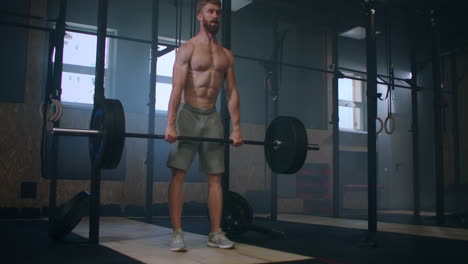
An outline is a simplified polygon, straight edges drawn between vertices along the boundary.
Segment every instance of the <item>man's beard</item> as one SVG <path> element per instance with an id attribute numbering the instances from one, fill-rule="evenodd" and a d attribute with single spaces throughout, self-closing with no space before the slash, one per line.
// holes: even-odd
<path id="1" fill-rule="evenodd" d="M 205 28 L 209 33 L 216 34 L 219 30 L 219 23 L 216 21 L 212 21 L 210 22 L 206 20 L 203 23 L 203 24 Z M 216 23 L 211 23 L 211 22 L 215 22 Z"/>

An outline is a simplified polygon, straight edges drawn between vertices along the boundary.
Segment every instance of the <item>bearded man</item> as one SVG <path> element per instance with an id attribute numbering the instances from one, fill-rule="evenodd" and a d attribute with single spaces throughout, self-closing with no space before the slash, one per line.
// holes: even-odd
<path id="1" fill-rule="evenodd" d="M 224 171 L 224 143 L 184 141 L 177 140 L 178 136 L 222 138 L 224 129 L 219 115 L 216 109 L 216 102 L 224 80 L 226 84 L 226 93 L 228 109 L 231 117 L 232 129 L 230 136 L 234 146 L 239 146 L 243 144 L 243 139 L 240 127 L 240 101 L 234 73 L 234 58 L 231 52 L 222 46 L 216 39 L 216 35 L 219 29 L 221 10 L 221 0 L 200 0 L 197 4 L 197 19 L 200 25 L 199 33 L 194 37 L 179 47 L 173 69 L 173 78 L 172 89 L 168 109 L 168 117 L 165 135 L 165 140 L 172 143 L 167 164 L 172 170 L 172 177 L 169 185 L 168 196 L 170 213 L 173 232 L 170 250 L 180 252 L 187 251 L 181 224 L 183 201 L 183 187 L 186 174 L 196 153 L 199 154 L 200 169 L 207 175 L 208 189 L 208 206 L 210 213 L 210 220 L 211 230 L 207 242 L 208 246 L 227 249 L 234 248 L 234 243 L 226 237 L 220 226 L 222 214 L 222 195 L 221 175 Z"/>

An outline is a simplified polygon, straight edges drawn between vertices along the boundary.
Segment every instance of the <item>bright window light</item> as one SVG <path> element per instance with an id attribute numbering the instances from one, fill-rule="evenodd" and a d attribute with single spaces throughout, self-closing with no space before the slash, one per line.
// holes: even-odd
<path id="1" fill-rule="evenodd" d="M 96 36 L 79 33 L 71 32 L 66 32 L 64 44 L 63 63 L 68 64 L 89 67 L 95 67 L 96 63 L 96 44 L 97 40 Z"/>
<path id="2" fill-rule="evenodd" d="M 172 72 L 175 59 L 175 50 L 172 51 L 158 58 L 157 65 L 157 75 L 162 76 L 167 76 L 172 77 Z M 161 45 L 159 45 L 159 50 L 161 50 L 165 48 L 165 46 Z"/>
<path id="3" fill-rule="evenodd" d="M 339 100 L 345 100 L 352 101 L 353 99 L 353 80 L 351 79 L 341 78 L 343 79 L 339 79 Z"/>
<path id="4" fill-rule="evenodd" d="M 354 129 L 353 114 L 353 108 L 351 107 L 343 106 L 339 106 L 339 127 L 341 128 L 350 129 Z"/>
<path id="5" fill-rule="evenodd" d="M 63 72 L 62 77 L 62 84 L 63 90 L 61 100 L 67 102 L 73 102 L 78 103 L 93 104 L 94 90 L 95 83 L 95 79 L 94 75 L 81 74 L 68 72 Z"/>
<path id="6" fill-rule="evenodd" d="M 61 99 L 65 102 L 83 104 L 93 104 L 94 100 L 95 75 L 97 40 L 97 36 L 88 34 L 66 31 L 64 42 L 63 59 L 62 86 L 62 92 Z M 108 38 L 106 38 L 105 69 L 105 84 L 108 83 L 109 74 L 108 70 L 109 62 L 110 47 Z M 89 29 L 90 26 L 74 24 L 77 29 Z"/>
<path id="7" fill-rule="evenodd" d="M 343 78 L 338 80 L 339 117 L 339 129 L 346 129 L 363 131 L 365 130 L 364 119 L 364 109 L 363 86 L 363 82 L 359 80 L 356 80 L 348 78 Z"/>
<path id="8" fill-rule="evenodd" d="M 156 103 L 155 107 L 156 111 L 161 111 L 168 112 L 168 106 L 171 90 L 172 92 L 172 72 L 176 54 L 175 50 L 174 50 L 158 58 L 157 65 L 157 72 L 156 95 Z M 159 50 L 163 50 L 167 47 L 163 45 L 159 45 Z"/>
<path id="9" fill-rule="evenodd" d="M 172 84 L 162 83 L 157 83 L 156 90 L 156 110 L 161 111 L 168 111 L 168 104 L 170 95 L 172 88 Z"/>

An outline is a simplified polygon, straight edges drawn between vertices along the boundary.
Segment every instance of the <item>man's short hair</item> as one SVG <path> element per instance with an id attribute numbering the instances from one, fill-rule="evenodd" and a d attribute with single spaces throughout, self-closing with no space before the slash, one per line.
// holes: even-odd
<path id="1" fill-rule="evenodd" d="M 197 14 L 200 13 L 203 8 L 203 7 L 209 3 L 219 6 L 221 9 L 221 0 L 198 0 L 197 5 Z"/>

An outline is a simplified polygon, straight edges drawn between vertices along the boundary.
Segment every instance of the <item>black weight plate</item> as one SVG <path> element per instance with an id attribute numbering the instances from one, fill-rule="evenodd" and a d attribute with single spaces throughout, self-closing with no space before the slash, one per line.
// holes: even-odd
<path id="1" fill-rule="evenodd" d="M 105 116 L 112 128 L 107 129 L 108 142 L 108 146 L 105 151 L 105 154 L 103 158 L 102 167 L 104 169 L 115 169 L 119 165 L 121 158 L 123 150 L 125 139 L 125 117 L 123 107 L 119 100 L 110 99 L 106 99 L 108 106 L 108 112 L 106 112 Z"/>
<path id="2" fill-rule="evenodd" d="M 82 191 L 76 195 L 68 202 L 62 206 L 60 208 L 56 216 L 51 225 L 49 234 L 52 239 L 61 241 L 75 228 L 77 224 L 81 221 L 82 217 L 88 215 L 90 202 L 90 192 Z"/>
<path id="3" fill-rule="evenodd" d="M 221 225 L 223 230 L 229 236 L 237 236 L 242 234 L 248 231 L 251 224 L 253 220 L 253 211 L 247 200 L 239 194 L 231 191 L 229 191 L 224 195 L 223 210 Z"/>
<path id="4" fill-rule="evenodd" d="M 106 116 L 109 111 L 109 107 L 110 103 L 106 100 L 99 104 L 95 104 L 92 113 L 90 123 L 90 130 L 97 130 L 103 132 L 99 135 L 95 136 L 89 136 L 89 152 L 91 161 L 96 167 L 101 168 L 103 164 L 104 156 L 109 144 L 108 141 L 108 135 L 107 131 L 113 126 Z"/>
<path id="5" fill-rule="evenodd" d="M 304 126 L 300 120 L 294 117 L 280 116 L 273 120 L 268 127 L 265 137 L 265 148 L 264 148 L 266 160 L 272 171 L 282 174 L 291 174 L 295 173 L 303 166 L 307 153 L 308 142 L 307 138 L 307 134 Z M 275 141 L 282 142 L 279 146 L 274 145 Z"/>
<path id="6" fill-rule="evenodd" d="M 290 169 L 287 173 L 293 174 L 299 171 L 303 166 L 307 156 L 308 150 L 308 138 L 306 129 L 302 122 L 299 119 L 295 118 L 290 120 L 293 124 L 292 127 L 294 130 L 296 137 L 295 143 L 296 145 L 296 157 L 294 166 L 290 168 Z"/>

